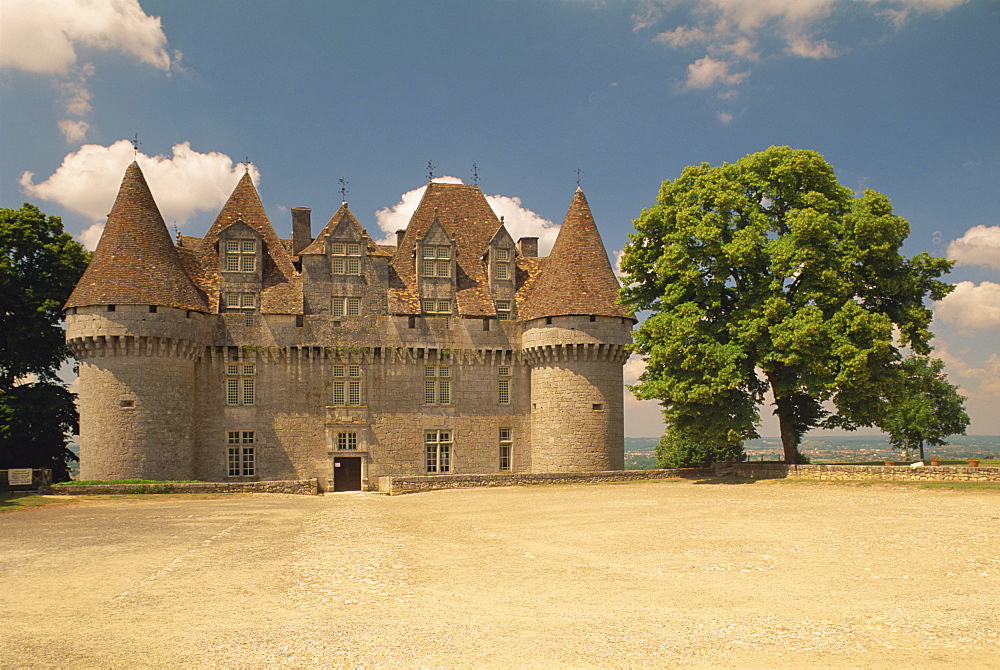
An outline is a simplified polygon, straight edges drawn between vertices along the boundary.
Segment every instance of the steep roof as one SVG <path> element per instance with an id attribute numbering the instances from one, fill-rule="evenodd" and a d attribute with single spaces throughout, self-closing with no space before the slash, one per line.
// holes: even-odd
<path id="1" fill-rule="evenodd" d="M 409 305 L 408 311 L 419 311 L 419 302 L 416 298 L 416 283 L 414 253 L 417 241 L 426 235 L 436 218 L 455 242 L 457 255 L 456 298 L 458 313 L 465 315 L 490 315 L 495 314 L 488 288 L 488 280 L 482 256 L 501 223 L 477 185 L 430 182 L 427 186 L 421 200 L 408 225 L 391 263 L 396 276 L 393 289 L 398 293 L 399 302 L 390 304 Z"/>
<path id="2" fill-rule="evenodd" d="M 290 253 L 276 233 L 268 217 L 249 173 L 245 173 L 201 242 L 198 250 L 208 267 L 217 267 L 219 262 L 218 242 L 222 231 L 237 221 L 241 221 L 257 232 L 263 240 L 264 254 L 260 308 L 263 313 L 301 314 L 303 307 L 301 278 L 296 273 Z M 216 272 L 208 271 L 206 276 L 211 280 Z"/>
<path id="3" fill-rule="evenodd" d="M 574 196 L 551 252 L 545 261 L 541 272 L 520 308 L 519 318 L 523 320 L 562 315 L 592 315 L 633 318 L 629 311 L 617 302 L 619 286 L 583 191 L 578 188 Z"/>
<path id="4" fill-rule="evenodd" d="M 326 253 L 325 241 L 340 225 L 344 220 L 355 231 L 359 238 L 365 242 L 369 251 L 375 251 L 375 243 L 364 229 L 350 210 L 346 202 L 344 202 L 330 220 L 311 243 L 301 251 L 299 255 L 321 255 Z"/>
<path id="5" fill-rule="evenodd" d="M 196 287 L 188 275 L 137 162 L 133 163 L 126 169 L 120 189 L 91 262 L 67 302 L 65 307 L 74 307 L 105 304 L 150 304 L 205 312 L 208 308 L 205 297 Z"/>

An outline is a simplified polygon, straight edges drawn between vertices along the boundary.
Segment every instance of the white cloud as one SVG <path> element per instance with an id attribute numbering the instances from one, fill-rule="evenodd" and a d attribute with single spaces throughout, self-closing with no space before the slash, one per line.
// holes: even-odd
<path id="1" fill-rule="evenodd" d="M 544 256 L 548 254 L 558 234 L 559 226 L 522 206 L 521 198 L 497 195 L 484 196 L 496 215 L 504 217 L 504 225 L 515 241 L 522 237 L 539 237 L 539 254 Z M 385 234 L 380 242 L 394 245 L 396 241 L 395 232 L 406 228 L 424 193 L 425 185 L 403 194 L 396 205 L 378 210 L 376 214 L 376 223 Z M 433 179 L 434 182 L 458 184 L 463 183 L 460 178 L 445 176 Z"/>
<path id="2" fill-rule="evenodd" d="M 182 54 L 175 52 L 172 58 L 166 49 L 167 39 L 162 29 L 160 18 L 146 15 L 136 0 L 3 0 L 3 19 L 0 23 L 0 70 L 16 71 L 53 77 L 55 86 L 63 92 L 65 99 L 65 114 L 81 118 L 91 111 L 91 94 L 85 85 L 95 69 L 91 63 L 80 61 L 80 50 L 118 52 L 160 70 L 168 71 L 178 65 Z M 68 142 L 76 143 L 84 140 L 89 125 L 81 120 L 65 119 L 58 126 Z"/>
<path id="3" fill-rule="evenodd" d="M 89 124 L 85 121 L 78 119 L 65 119 L 58 123 L 59 130 L 63 135 L 67 143 L 72 144 L 76 144 L 83 141 L 89 128 Z"/>
<path id="4" fill-rule="evenodd" d="M 688 89 L 707 88 L 718 84 L 733 86 L 741 83 L 749 76 L 749 72 L 733 73 L 729 71 L 730 63 L 706 56 L 688 65 L 688 77 L 685 85 Z"/>
<path id="5" fill-rule="evenodd" d="M 167 39 L 162 29 L 160 18 L 146 15 L 137 0 L 46 0 L 3 0 L 3 20 L 0 24 L 0 68 L 47 75 L 66 75 L 78 61 L 78 49 L 82 47 L 100 51 L 117 51 L 166 72 L 171 67 L 171 58 L 166 49 Z"/>
<path id="6" fill-rule="evenodd" d="M 733 114 L 726 112 L 719 112 L 717 115 L 718 120 L 723 124 L 727 124 L 731 123 L 734 118 Z"/>
<path id="7" fill-rule="evenodd" d="M 967 0 L 640 0 L 638 8 L 632 17 L 634 30 L 660 29 L 653 39 L 676 49 L 702 49 L 706 55 L 689 66 L 687 89 L 696 89 L 714 86 L 734 86 L 745 82 L 749 73 L 733 73 L 745 63 L 760 60 L 761 52 L 773 51 L 764 55 L 777 55 L 768 45 L 775 42 L 785 45 L 779 52 L 794 57 L 814 59 L 835 57 L 843 51 L 816 34 L 830 27 L 835 10 L 841 7 L 855 8 L 860 4 L 866 5 L 873 19 L 887 21 L 897 30 L 911 17 L 921 13 L 941 13 L 961 4 Z M 663 25 L 683 13 L 688 20 Z"/>
<path id="8" fill-rule="evenodd" d="M 948 258 L 955 260 L 960 265 L 969 265 L 1000 269 L 1000 226 L 991 226 L 980 225 L 970 228 L 962 237 L 950 242 L 947 251 Z"/>
<path id="9" fill-rule="evenodd" d="M 44 181 L 35 184 L 33 172 L 23 172 L 19 181 L 22 191 L 29 196 L 55 202 L 70 210 L 81 214 L 96 222 L 79 236 L 88 248 L 95 248 L 106 216 L 113 204 L 126 167 L 134 160 L 138 161 L 163 217 L 168 225 L 183 226 L 197 211 L 214 211 L 222 208 L 244 171 L 243 167 L 224 154 L 217 152 L 199 153 L 186 142 L 174 145 L 171 156 L 136 154 L 130 142 L 121 140 L 109 146 L 85 145 L 75 152 L 65 156 L 62 165 Z M 252 164 L 249 171 L 256 184 L 259 180 L 259 172 Z"/>
<path id="10" fill-rule="evenodd" d="M 954 290 L 942 300 L 934 304 L 935 316 L 945 322 L 953 324 L 963 333 L 984 330 L 995 332 L 1000 330 L 1000 284 L 988 281 L 978 284 L 968 281 L 963 281 L 956 284 Z"/>

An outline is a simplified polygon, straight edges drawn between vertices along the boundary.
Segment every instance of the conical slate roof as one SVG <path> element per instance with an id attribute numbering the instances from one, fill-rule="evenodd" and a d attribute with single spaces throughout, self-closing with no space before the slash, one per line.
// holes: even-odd
<path id="1" fill-rule="evenodd" d="M 574 196 L 550 255 L 546 258 L 540 275 L 520 308 L 519 318 L 523 320 L 562 315 L 592 315 L 633 318 L 629 311 L 617 302 L 619 286 L 583 191 L 578 188 Z"/>
<path id="2" fill-rule="evenodd" d="M 186 273 L 160 213 L 137 162 L 133 162 L 126 170 L 120 189 L 91 262 L 66 304 L 66 308 L 107 304 L 148 304 L 207 312 L 207 304 L 204 296 L 195 286 Z"/>

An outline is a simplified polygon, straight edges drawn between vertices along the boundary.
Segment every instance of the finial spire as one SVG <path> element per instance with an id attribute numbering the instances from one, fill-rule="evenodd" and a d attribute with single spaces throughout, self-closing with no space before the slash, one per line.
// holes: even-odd
<path id="1" fill-rule="evenodd" d="M 478 171 L 478 167 L 476 163 L 473 163 L 472 170 L 473 178 L 475 186 L 476 185 L 478 185 L 479 176 Z"/>
<path id="2" fill-rule="evenodd" d="M 575 171 L 574 171 L 577 177 L 576 180 L 577 188 L 580 189 L 581 187 L 581 175 L 583 172 L 578 166 Z"/>
<path id="3" fill-rule="evenodd" d="M 243 163 L 245 170 L 245 174 L 249 173 L 250 166 L 253 164 L 252 163 L 247 155 Z"/>
<path id="4" fill-rule="evenodd" d="M 427 165 L 428 171 L 428 181 L 433 181 L 434 177 L 434 168 L 433 164 L 431 160 L 429 160 Z"/>
<path id="5" fill-rule="evenodd" d="M 347 187 L 348 183 L 343 176 L 338 179 L 341 188 L 339 189 L 342 196 L 342 203 L 345 204 L 347 203 Z"/>
<path id="6" fill-rule="evenodd" d="M 136 133 L 133 139 L 130 141 L 133 147 L 134 151 L 134 160 L 137 159 L 138 148 L 141 143 L 138 139 L 138 133 Z"/>

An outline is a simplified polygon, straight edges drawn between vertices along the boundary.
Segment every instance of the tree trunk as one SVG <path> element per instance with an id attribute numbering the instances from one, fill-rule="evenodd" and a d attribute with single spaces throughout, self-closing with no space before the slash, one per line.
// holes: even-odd
<path id="1" fill-rule="evenodd" d="M 784 416 L 779 405 L 777 414 L 779 421 L 780 434 L 782 442 L 784 457 L 785 464 L 795 464 L 798 459 L 798 449 L 799 437 L 795 432 L 790 420 Z"/>
<path id="2" fill-rule="evenodd" d="M 918 441 L 919 449 L 919 456 L 921 461 L 923 461 L 925 457 L 924 456 L 924 444 L 923 440 Z"/>
<path id="3" fill-rule="evenodd" d="M 909 454 L 909 440 L 908 436 L 904 438 L 904 457 L 905 461 L 910 461 Z"/>

